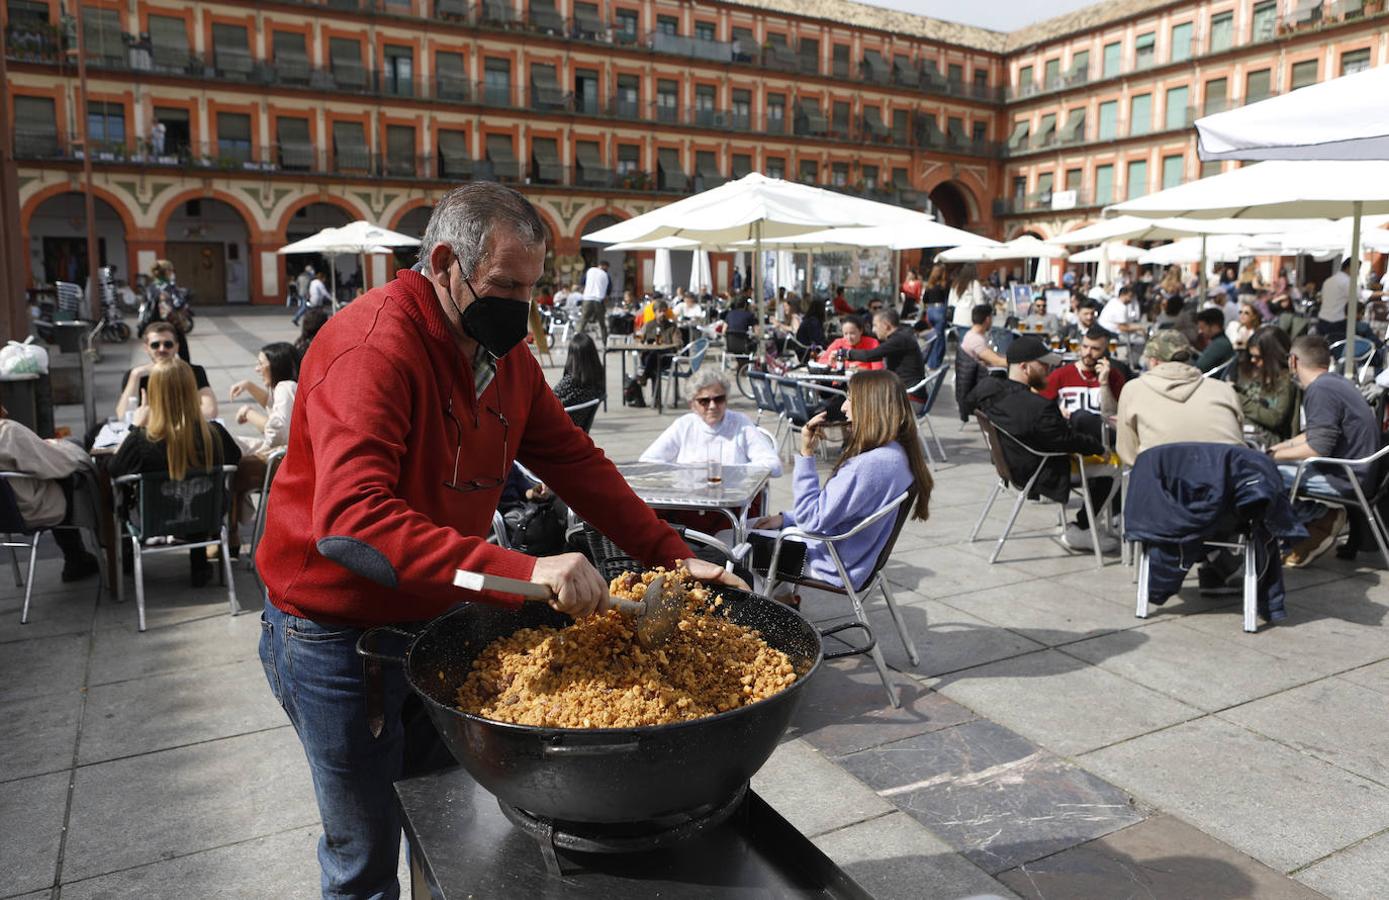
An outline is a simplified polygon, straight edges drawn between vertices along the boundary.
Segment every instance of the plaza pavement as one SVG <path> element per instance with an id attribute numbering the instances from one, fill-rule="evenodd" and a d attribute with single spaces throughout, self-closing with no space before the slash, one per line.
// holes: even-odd
<path id="1" fill-rule="evenodd" d="M 992 544 L 964 542 L 994 477 L 976 428 L 961 431 L 947 389 L 934 417 L 950 460 L 936 465 L 930 522 L 907 524 L 888 572 L 923 661 L 910 668 L 879 597 L 870 613 L 904 698 L 902 710 L 888 710 L 878 677 L 863 658 L 828 664 L 812 686 L 792 732 L 755 781 L 755 787 L 865 887 L 882 897 L 1379 897 L 1389 866 L 1389 647 L 1384 640 L 1389 591 L 1369 555 L 1357 566 L 1330 559 L 1289 575 L 1289 620 L 1255 635 L 1242 634 L 1237 600 L 1203 601 L 1192 586 L 1144 621 L 1134 617 L 1131 570 L 1066 552 L 1055 540 L 1055 507 L 1029 504 L 997 565 L 986 562 Z M 317 814 L 301 749 L 266 686 L 256 653 L 258 588 L 242 564 L 236 567 L 239 597 L 251 614 L 230 618 L 220 586 L 189 590 L 182 556 L 163 556 L 148 564 L 149 631 L 136 633 L 134 605 L 95 597 L 95 584 L 61 585 L 56 550 L 49 544 L 40 563 L 30 625 L 18 625 L 21 593 L 6 580 L 0 607 L 0 898 L 317 897 Z M 251 369 L 259 345 L 294 334 L 282 310 L 204 312 L 191 344 L 219 396 Z M 613 405 L 597 416 L 593 437 L 616 460 L 631 460 L 676 414 Z M 101 410 L 114 403 L 120 371 L 143 354 L 135 345 L 108 348 L 97 378 Z M 811 617 L 844 613 L 842 604 L 807 595 Z M 980 537 L 996 536 L 1006 510 L 998 508 Z M 776 507 L 789 501 L 789 478 L 774 485 Z M 75 425 L 76 410 L 63 408 L 58 420 Z"/>

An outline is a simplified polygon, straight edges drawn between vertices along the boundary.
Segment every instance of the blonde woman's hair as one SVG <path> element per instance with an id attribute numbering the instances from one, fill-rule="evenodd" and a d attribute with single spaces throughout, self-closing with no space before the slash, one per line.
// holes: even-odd
<path id="1" fill-rule="evenodd" d="M 195 377 L 189 364 L 176 357 L 158 362 L 151 368 L 148 385 L 149 416 L 145 430 L 151 441 L 165 442 L 168 475 L 173 480 L 182 480 L 191 469 L 212 469 L 214 459 L 212 429 L 202 416 Z"/>
<path id="2" fill-rule="evenodd" d="M 848 397 L 851 407 L 852 431 L 835 466 L 835 472 L 852 457 L 896 441 L 906 453 L 917 491 L 913 518 L 925 521 L 929 515 L 929 503 L 933 480 L 926 462 L 913 411 L 906 391 L 899 377 L 890 370 L 859 371 L 849 382 Z"/>

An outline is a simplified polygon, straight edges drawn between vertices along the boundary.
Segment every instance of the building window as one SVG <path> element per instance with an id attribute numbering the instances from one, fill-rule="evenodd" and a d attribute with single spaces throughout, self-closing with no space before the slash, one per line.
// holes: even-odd
<path id="1" fill-rule="evenodd" d="M 1212 16 L 1210 28 L 1210 52 L 1215 53 L 1229 49 L 1233 41 L 1233 12 Z"/>
<path id="2" fill-rule="evenodd" d="M 786 130 L 785 124 L 786 120 L 785 109 L 785 95 L 768 93 L 766 97 L 767 109 L 766 113 L 767 123 L 766 131 L 771 134 L 784 134 Z"/>
<path id="3" fill-rule="evenodd" d="M 1042 116 L 1038 132 L 1036 145 L 1039 147 L 1046 147 L 1052 144 L 1055 140 L 1057 115 L 1054 113 L 1047 113 Z"/>
<path id="4" fill-rule="evenodd" d="M 1060 58 L 1055 58 L 1046 61 L 1044 65 L 1043 86 L 1044 90 L 1054 90 L 1060 87 Z"/>
<path id="5" fill-rule="evenodd" d="M 1245 103 L 1250 103 L 1265 99 L 1271 95 L 1271 69 L 1264 69 L 1248 73 L 1246 80 Z"/>
<path id="6" fill-rule="evenodd" d="M 1027 178 L 1024 176 L 1014 176 L 1012 180 L 1012 197 L 1019 205 L 1024 201 L 1027 190 Z"/>
<path id="7" fill-rule="evenodd" d="M 1189 88 L 1185 86 L 1170 88 L 1166 93 L 1165 126 L 1166 130 L 1176 130 L 1188 127 L 1191 123 L 1192 117 L 1188 108 L 1189 100 Z"/>
<path id="8" fill-rule="evenodd" d="M 797 52 L 801 72 L 813 74 L 818 74 L 820 70 L 819 60 L 820 56 L 820 49 L 818 40 L 807 38 L 801 38 L 798 43 Z"/>
<path id="9" fill-rule="evenodd" d="M 641 149 L 640 145 L 620 144 L 617 147 L 617 165 L 616 170 L 619 175 L 630 176 L 640 173 L 640 161 Z"/>
<path id="10" fill-rule="evenodd" d="M 1205 97 L 1203 105 L 1203 114 L 1207 115 L 1225 110 L 1227 103 L 1228 81 L 1224 78 L 1208 80 L 1205 85 Z"/>
<path id="11" fill-rule="evenodd" d="M 466 135 L 463 131 L 441 130 L 436 133 L 438 156 L 438 173 L 440 177 L 455 178 L 466 177 L 470 172 L 470 158 L 466 145 Z"/>
<path id="12" fill-rule="evenodd" d="M 709 22 L 697 21 L 695 24 L 695 37 L 699 40 L 709 42 L 716 42 L 716 24 Z"/>
<path id="13" fill-rule="evenodd" d="M 1030 122 L 1026 119 L 1022 119 L 1015 122 L 1008 141 L 1008 147 L 1010 151 L 1018 151 L 1025 150 L 1028 145 L 1028 139 L 1030 128 Z"/>
<path id="14" fill-rule="evenodd" d="M 276 134 L 279 152 L 279 164 L 282 169 L 306 171 L 314 168 L 314 148 L 310 139 L 309 120 L 305 118 L 291 117 L 277 117 L 275 121 Z"/>
<path id="15" fill-rule="evenodd" d="M 677 17 L 669 16 L 657 16 L 657 24 L 656 31 L 660 34 L 670 36 L 676 36 L 678 33 L 678 27 L 679 21 Z"/>
<path id="16" fill-rule="evenodd" d="M 248 42 L 247 29 L 243 26 L 214 23 L 212 27 L 214 65 L 219 76 L 241 79 L 247 79 L 254 71 L 254 65 Z"/>
<path id="17" fill-rule="evenodd" d="M 87 106 L 87 139 L 96 151 L 105 151 L 124 150 L 126 141 L 126 127 L 124 105 L 99 101 L 88 101 Z"/>
<path id="18" fill-rule="evenodd" d="M 362 64 L 361 44 L 358 40 L 334 37 L 330 39 L 330 60 L 334 81 L 339 88 L 354 90 L 363 90 L 366 86 L 365 70 Z"/>
<path id="19" fill-rule="evenodd" d="M 1146 93 L 1132 96 L 1130 100 L 1130 135 L 1141 135 L 1148 134 L 1152 127 L 1152 95 Z"/>
<path id="20" fill-rule="evenodd" d="M 1201 163 L 1200 172 L 1200 177 L 1205 178 L 1220 174 L 1222 170 L 1222 160 L 1208 160 Z"/>
<path id="21" fill-rule="evenodd" d="M 1107 44 L 1103 47 L 1102 70 L 1101 76 L 1106 78 L 1118 75 L 1120 71 L 1122 58 L 1122 45 L 1119 41 Z"/>
<path id="22" fill-rule="evenodd" d="M 413 49 L 407 46 L 393 45 L 385 45 L 383 52 L 383 89 L 386 93 L 399 96 L 413 96 Z"/>
<path id="23" fill-rule="evenodd" d="M 1128 163 L 1127 170 L 1126 198 L 1131 200 L 1144 195 L 1148 192 L 1148 164 L 1146 160 L 1133 160 Z"/>
<path id="24" fill-rule="evenodd" d="M 962 84 L 964 79 L 963 66 L 959 64 L 949 64 L 947 67 L 947 79 L 950 83 L 955 85 Z"/>
<path id="25" fill-rule="evenodd" d="M 1345 75 L 1362 71 L 1370 67 L 1370 49 L 1362 49 L 1341 54 L 1340 75 Z"/>
<path id="26" fill-rule="evenodd" d="M 972 138 L 977 143 L 982 143 L 987 141 L 987 124 L 982 121 L 976 121 L 972 127 Z"/>
<path id="27" fill-rule="evenodd" d="M 1018 91 L 1019 95 L 1025 96 L 1031 93 L 1035 89 L 1034 68 L 1030 65 L 1026 65 L 1019 68 L 1018 73 Z"/>
<path id="28" fill-rule="evenodd" d="M 1049 205 L 1051 201 L 1051 197 L 1054 185 L 1054 174 L 1050 172 L 1039 174 L 1036 194 L 1038 203 L 1041 204 Z"/>
<path id="29" fill-rule="evenodd" d="M 249 115 L 237 113 L 217 113 L 216 120 L 218 156 L 220 160 L 235 162 L 244 162 L 251 160 L 251 120 Z"/>
<path id="30" fill-rule="evenodd" d="M 1254 5 L 1251 24 L 1251 39 L 1255 42 L 1270 40 L 1274 37 L 1277 17 L 1277 0 L 1265 0 Z"/>
<path id="31" fill-rule="evenodd" d="M 1155 34 L 1150 32 L 1145 34 L 1137 35 L 1135 43 L 1135 67 L 1140 70 L 1149 67 L 1156 61 L 1155 44 Z"/>
<path id="32" fill-rule="evenodd" d="M 1074 53 L 1072 57 L 1072 63 L 1070 71 L 1070 78 L 1073 82 L 1077 83 L 1085 81 L 1089 79 L 1090 59 L 1090 55 L 1088 50 L 1082 50 Z"/>
<path id="33" fill-rule="evenodd" d="M 1118 101 L 1108 101 L 1099 105 L 1098 116 L 1098 130 L 1097 139 L 1102 140 L 1112 140 L 1118 136 Z"/>
<path id="34" fill-rule="evenodd" d="M 738 179 L 752 172 L 752 159 L 751 155 L 745 154 L 733 154 L 731 158 L 731 173 L 733 178 Z"/>
<path id="35" fill-rule="evenodd" d="M 984 89 L 988 87 L 988 71 L 984 68 L 976 68 L 973 73 L 973 81 L 975 88 Z"/>
<path id="36" fill-rule="evenodd" d="M 615 13 L 614 38 L 618 43 L 631 44 L 636 43 L 638 39 L 638 12 L 625 9 L 618 9 Z"/>
<path id="37" fill-rule="evenodd" d="M 126 59 L 126 54 L 119 12 L 114 9 L 100 9 L 83 5 L 82 13 L 85 49 L 88 60 L 94 64 L 115 67 L 122 67 Z"/>
<path id="38" fill-rule="evenodd" d="M 802 183 L 809 184 L 816 184 L 818 179 L 818 162 L 814 160 L 802 159 L 799 163 L 799 179 Z"/>
<path id="39" fill-rule="evenodd" d="M 751 91 L 747 90 L 735 89 L 732 93 L 731 116 L 732 114 L 731 126 L 736 129 L 745 131 L 751 129 Z"/>
<path id="40" fill-rule="evenodd" d="M 1086 118 L 1086 110 L 1083 106 L 1069 110 L 1062 139 L 1066 143 L 1076 143 L 1084 141 L 1086 136 L 1084 131 Z"/>
<path id="41" fill-rule="evenodd" d="M 1066 169 L 1064 180 L 1064 190 L 1071 191 L 1079 191 L 1081 187 L 1083 176 L 1083 169 L 1078 168 Z"/>
<path id="42" fill-rule="evenodd" d="M 337 171 L 366 171 L 369 167 L 370 157 L 363 124 L 355 121 L 350 122 L 338 121 L 332 123 L 332 133 L 334 157 Z"/>
<path id="43" fill-rule="evenodd" d="M 578 111 L 597 115 L 601 110 L 601 105 L 599 97 L 601 83 L 598 71 L 593 69 L 578 69 L 574 71 L 575 83 L 573 98 L 574 108 Z"/>
<path id="44" fill-rule="evenodd" d="M 13 98 L 14 122 L 14 148 L 16 156 L 24 158 L 39 158 L 59 156 L 59 146 L 55 102 L 52 98 L 17 95 Z"/>
<path id="45" fill-rule="evenodd" d="M 556 66 L 532 62 L 529 73 L 531 108 L 539 110 L 560 110 L 565 107 L 566 99 L 565 93 L 558 83 Z"/>
<path id="46" fill-rule="evenodd" d="M 185 19 L 175 17 L 150 14 L 148 22 L 152 60 L 154 65 L 159 69 L 181 72 L 188 70 L 191 59 Z M 12 3 L 10 17 L 13 22 L 14 14 Z"/>
<path id="47" fill-rule="evenodd" d="M 832 124 L 832 132 L 834 136 L 846 139 L 850 137 L 850 119 L 851 103 L 843 101 L 834 101 L 831 108 Z"/>
<path id="48" fill-rule="evenodd" d="M 519 179 L 520 168 L 516 158 L 511 135 L 505 134 L 487 134 L 484 146 L 488 168 L 491 176 L 503 181 L 515 181 Z"/>
<path id="49" fill-rule="evenodd" d="M 894 143 L 905 144 L 909 142 L 910 117 L 910 111 L 903 109 L 893 109 L 892 114 L 892 135 Z"/>
<path id="50" fill-rule="evenodd" d="M 1293 64 L 1291 74 L 1291 90 L 1317 83 L 1319 75 L 1318 70 L 1320 62 L 1316 59 L 1310 59 Z"/>
<path id="51" fill-rule="evenodd" d="M 388 173 L 397 176 L 413 176 L 417 173 L 416 164 L 416 131 L 414 127 L 406 125 L 388 125 L 386 131 L 387 159 L 386 163 Z"/>
<path id="52" fill-rule="evenodd" d="M 629 75 L 619 75 L 617 79 L 617 85 L 615 101 L 615 112 L 617 116 L 624 118 L 640 118 L 640 107 L 639 94 L 640 80 L 639 76 Z"/>
<path id="53" fill-rule="evenodd" d="M 672 123 L 678 121 L 678 82 L 671 80 L 662 79 L 657 82 L 656 112 L 658 121 Z"/>
<path id="54" fill-rule="evenodd" d="M 711 85 L 695 85 L 694 106 L 695 124 L 704 127 L 714 127 L 720 125 L 716 108 L 716 88 Z"/>
<path id="55" fill-rule="evenodd" d="M 1112 165 L 1102 165 L 1095 168 L 1095 204 L 1100 205 L 1108 205 L 1114 202 L 1113 187 L 1113 180 L 1114 170 Z"/>
<path id="56" fill-rule="evenodd" d="M 1184 61 L 1191 58 L 1193 49 L 1192 43 L 1193 23 L 1188 22 L 1175 25 L 1171 28 L 1170 35 L 1171 46 L 1170 51 L 1170 61 L 1175 62 Z"/>
<path id="57" fill-rule="evenodd" d="M 512 102 L 511 77 L 510 60 L 498 58 L 486 58 L 484 62 L 484 81 L 485 101 L 488 105 L 501 106 L 510 106 Z"/>
<path id="58" fill-rule="evenodd" d="M 850 76 L 850 45 L 834 44 L 832 50 L 832 72 L 835 77 L 846 78 Z"/>
<path id="59" fill-rule="evenodd" d="M 765 162 L 766 174 L 769 178 L 784 179 L 785 175 L 785 160 L 779 157 L 768 157 Z"/>
<path id="60" fill-rule="evenodd" d="M 831 171 L 830 182 L 833 187 L 848 187 L 849 163 L 836 162 L 831 164 Z"/>
<path id="61" fill-rule="evenodd" d="M 877 166 L 871 165 L 863 165 L 861 168 L 861 177 L 865 191 L 873 192 L 878 189 L 879 170 Z"/>
<path id="62" fill-rule="evenodd" d="M 557 140 L 551 138 L 531 138 L 531 154 L 532 176 L 538 183 L 557 184 L 564 182 L 564 171 L 559 155 Z"/>
<path id="63" fill-rule="evenodd" d="M 1172 155 L 1163 157 L 1162 164 L 1162 190 L 1178 186 L 1183 182 L 1184 162 L 1184 155 Z"/>

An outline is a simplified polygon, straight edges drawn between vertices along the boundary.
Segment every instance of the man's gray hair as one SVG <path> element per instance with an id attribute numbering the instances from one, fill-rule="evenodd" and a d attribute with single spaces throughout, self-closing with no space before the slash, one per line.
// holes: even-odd
<path id="1" fill-rule="evenodd" d="M 705 366 L 699 369 L 691 378 L 689 385 L 690 396 L 692 397 L 700 391 L 715 385 L 719 386 L 727 394 L 729 387 L 726 376 L 717 369 Z"/>
<path id="2" fill-rule="evenodd" d="M 543 244 L 547 238 L 546 228 L 532 204 L 514 189 L 492 182 L 473 182 L 449 191 L 436 205 L 425 230 L 420 247 L 420 257 L 425 275 L 433 274 L 430 259 L 433 249 L 440 244 L 448 246 L 458 259 L 465 276 L 471 277 L 486 256 L 492 234 L 499 227 L 508 229 L 528 245 Z"/>

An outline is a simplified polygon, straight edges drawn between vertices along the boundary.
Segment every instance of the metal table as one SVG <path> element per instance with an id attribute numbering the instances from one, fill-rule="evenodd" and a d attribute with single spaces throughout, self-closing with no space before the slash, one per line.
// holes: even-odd
<path id="1" fill-rule="evenodd" d="M 767 486 L 771 472 L 766 467 L 749 465 L 723 465 L 722 470 L 723 482 L 711 485 L 707 480 L 707 467 L 700 465 L 637 462 L 618 465 L 619 471 L 638 497 L 653 509 L 678 510 L 721 513 L 729 520 L 735 535 L 735 544 L 746 540 L 746 515 L 752 504 Z"/>
<path id="2" fill-rule="evenodd" d="M 603 351 L 604 363 L 608 354 L 615 352 L 619 353 L 621 364 L 622 405 L 626 406 L 625 391 L 627 380 L 627 354 L 651 351 L 664 354 L 675 354 L 682 348 L 682 344 L 644 344 L 634 340 L 614 341 L 611 336 Z M 659 415 L 663 410 L 661 379 L 657 377 L 653 401 L 653 406 Z"/>

